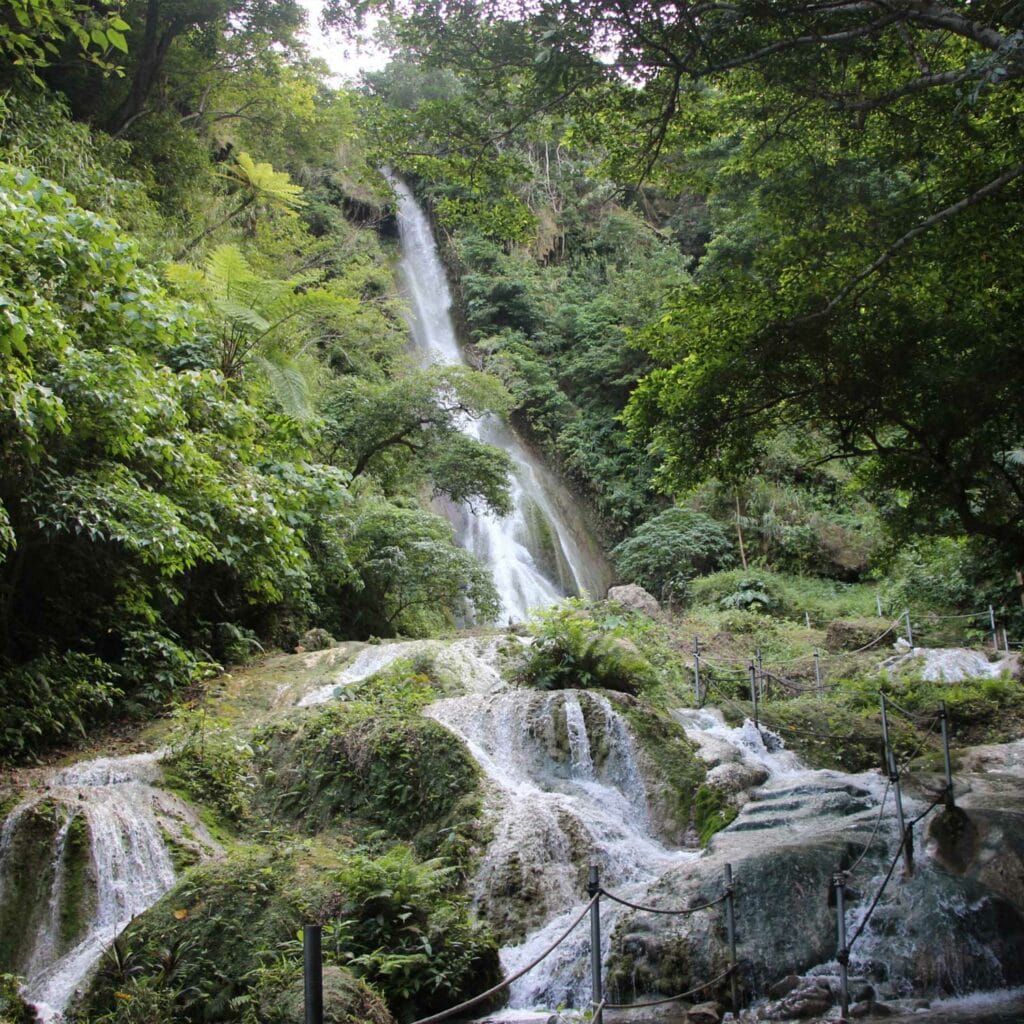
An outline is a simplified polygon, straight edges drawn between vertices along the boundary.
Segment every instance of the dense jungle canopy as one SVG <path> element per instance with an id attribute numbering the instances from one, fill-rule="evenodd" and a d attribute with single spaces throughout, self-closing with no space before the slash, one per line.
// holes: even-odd
<path id="1" fill-rule="evenodd" d="M 340 637 L 427 635 L 496 612 L 494 584 L 429 504 L 437 496 L 506 511 L 508 456 L 456 431 L 460 416 L 505 413 L 571 482 L 627 578 L 681 602 L 694 575 L 744 559 L 777 570 L 840 580 L 883 579 L 893 595 L 949 610 L 997 603 L 1019 618 L 1024 544 L 1024 121 L 1024 5 L 1018 2 L 457 3 L 328 2 L 319 26 L 293 0 L 11 0 L 0 15 L 0 742 L 13 760 L 65 742 L 97 720 L 163 705 L 209 671 L 269 645 L 291 648 L 314 626 Z M 483 373 L 421 367 L 411 358 L 392 270 L 396 244 L 385 164 L 404 176 L 431 208 L 453 281 L 461 331 Z M 340 87 L 302 35 L 374 22 L 392 61 Z"/>

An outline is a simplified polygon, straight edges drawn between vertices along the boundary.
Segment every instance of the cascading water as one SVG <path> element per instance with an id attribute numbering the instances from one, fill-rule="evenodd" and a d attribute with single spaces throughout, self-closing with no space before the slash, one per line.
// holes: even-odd
<path id="1" fill-rule="evenodd" d="M 458 542 L 479 557 L 491 569 L 502 605 L 502 619 L 524 620 L 531 609 L 549 606 L 567 595 L 585 592 L 601 596 L 609 578 L 596 544 L 575 521 L 571 500 L 510 428 L 493 415 L 477 420 L 466 420 L 461 428 L 472 437 L 507 451 L 515 464 L 511 487 L 513 511 L 508 517 L 476 513 L 467 507 L 448 505 L 445 509 L 454 526 Z M 451 294 L 428 219 L 402 181 L 391 180 L 398 198 L 397 216 L 402 250 L 399 273 L 410 302 L 410 328 L 415 346 L 425 362 L 458 365 L 464 362 L 450 314 Z"/>
<path id="2" fill-rule="evenodd" d="M 217 845 L 180 800 L 157 788 L 159 752 L 116 758 L 100 758 L 44 775 L 42 788 L 11 811 L 0 830 L 0 926 L 8 967 L 25 975 L 25 996 L 35 1004 L 42 1020 L 51 1020 L 62 1011 L 104 951 L 135 916 L 153 904 L 173 884 L 175 873 L 167 839 L 172 838 L 209 855 Z M 39 864 L 39 852 L 49 835 L 50 862 Z"/>

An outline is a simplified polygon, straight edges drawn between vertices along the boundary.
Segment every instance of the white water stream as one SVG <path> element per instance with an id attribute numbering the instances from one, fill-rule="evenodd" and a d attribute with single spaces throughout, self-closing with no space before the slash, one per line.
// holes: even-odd
<path id="1" fill-rule="evenodd" d="M 501 620 L 524 621 L 531 609 L 550 606 L 567 595 L 585 593 L 603 597 L 608 573 L 595 545 L 578 522 L 570 498 L 510 428 L 494 415 L 475 420 L 466 418 L 461 427 L 470 436 L 508 452 L 515 466 L 510 488 L 514 511 L 506 518 L 447 503 L 445 510 L 454 525 L 458 542 L 479 557 L 491 570 L 502 603 Z M 409 322 L 414 345 L 425 362 L 460 366 L 464 361 L 450 313 L 452 298 L 429 220 L 403 182 L 391 180 L 398 199 L 397 215 L 401 245 L 400 277 L 410 302 Z"/>
<path id="2" fill-rule="evenodd" d="M 103 953 L 135 916 L 152 905 L 174 882 L 175 874 L 166 836 L 197 845 L 210 854 L 217 846 L 182 801 L 158 788 L 160 751 L 117 758 L 99 758 L 45 774 L 43 785 L 9 814 L 0 833 L 0 906 L 9 887 L 26 885 L 30 879 L 10 876 L 10 861 L 22 827 L 38 828 L 39 818 L 52 817 L 55 830 L 50 846 L 50 863 L 37 863 L 36 870 L 51 872 L 50 893 L 47 908 L 26 921 L 5 921 L 5 928 L 19 931 L 22 953 L 19 968 L 26 978 L 24 992 L 45 1022 L 56 1019 Z M 65 884 L 69 871 L 68 835 L 75 821 L 83 822 L 88 841 L 87 890 L 69 893 Z M 74 935 L 62 934 L 62 919 L 78 910 L 67 901 L 83 899 L 90 913 Z"/>

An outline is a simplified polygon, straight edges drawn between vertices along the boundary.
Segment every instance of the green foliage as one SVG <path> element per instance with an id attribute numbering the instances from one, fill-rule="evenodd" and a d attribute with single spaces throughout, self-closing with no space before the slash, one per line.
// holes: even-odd
<path id="1" fill-rule="evenodd" d="M 612 551 L 618 573 L 628 582 L 635 582 L 664 600 L 681 598 L 686 592 L 687 581 L 694 575 L 707 573 L 727 565 L 734 560 L 731 543 L 719 523 L 702 513 L 683 507 L 673 507 L 646 521 Z"/>
<path id="2" fill-rule="evenodd" d="M 4 675 L 4 684 L 0 701 L 0 738 L 5 762 L 19 761 L 46 748 L 84 738 L 89 723 L 110 713 L 122 691 L 117 687 L 115 670 L 97 657 L 74 652 L 48 653 L 11 668 Z"/>
<path id="3" fill-rule="evenodd" d="M 223 723 L 208 719 L 205 707 L 180 709 L 168 753 L 161 761 L 167 783 L 185 793 L 190 799 L 213 808 L 221 818 L 233 823 L 244 822 L 250 815 L 253 786 L 252 762 L 253 752 L 251 746 L 238 740 Z"/>
<path id="4" fill-rule="evenodd" d="M 500 975 L 496 945 L 487 932 L 472 923 L 467 899 L 453 891 L 453 872 L 436 861 L 418 862 L 407 848 L 398 845 L 379 858 L 354 854 L 334 878 L 343 895 L 338 921 L 326 929 L 325 942 L 341 962 L 383 992 L 393 1012 L 400 1021 L 446 1008 L 494 984 Z"/>
<path id="5" fill-rule="evenodd" d="M 529 625 L 535 638 L 514 671 L 514 678 L 522 684 L 540 689 L 585 688 L 602 688 L 633 693 L 643 691 L 648 698 L 682 694 L 685 674 L 679 658 L 671 648 L 662 628 L 642 614 L 626 612 L 613 604 L 601 602 L 590 604 L 578 599 L 571 599 L 537 616 Z"/>
<path id="6" fill-rule="evenodd" d="M 130 27 L 119 15 L 117 6 L 110 0 L 103 0 L 99 3 L 85 3 L 72 0 L 10 0 L 4 18 L 0 23 L 0 52 L 13 66 L 26 69 L 31 79 L 41 87 L 44 83 L 38 72 L 61 56 L 62 46 L 73 42 L 77 45 L 79 58 L 93 64 L 107 73 L 120 70 L 114 61 L 127 51 L 126 32 Z"/>
<path id="7" fill-rule="evenodd" d="M 340 377 L 329 386 L 323 405 L 326 422 L 326 438 L 336 450 L 342 449 L 353 476 L 371 475 L 392 492 L 398 482 L 422 477 L 431 482 L 435 496 L 443 494 L 453 501 L 481 505 L 503 516 L 511 511 L 507 480 L 513 466 L 507 453 L 463 434 L 460 421 L 506 411 L 510 400 L 498 380 L 462 366 L 435 366 L 424 369 L 410 369 L 384 381 L 352 376 Z"/>
<path id="8" fill-rule="evenodd" d="M 392 635 L 399 631 L 411 635 L 423 635 L 446 627 L 454 620 L 489 622 L 497 615 L 499 604 L 490 574 L 474 556 L 455 546 L 451 526 L 443 518 L 416 508 L 402 508 L 380 501 L 367 501 L 359 508 L 346 540 L 346 550 L 358 576 L 359 588 L 350 590 L 347 619 L 341 619 L 341 627 L 358 635 Z"/>
<path id="9" fill-rule="evenodd" d="M 170 299 L 138 262 L 131 246 L 107 223 L 75 206 L 60 189 L 5 167 L 0 275 L 6 284 L 0 348 L 6 355 L 0 377 L 0 495 L 6 514 L 7 556 L 3 563 L 3 652 L 12 674 L 8 700 L 37 700 L 41 669 L 65 681 L 66 699 L 48 702 L 39 712 L 50 724 L 27 721 L 41 743 L 69 730 L 76 715 L 110 706 L 113 682 L 144 705 L 160 701 L 202 673 L 204 666 L 177 634 L 175 609 L 186 589 L 192 594 L 194 615 L 206 597 L 219 608 L 288 601 L 300 607 L 308 598 L 313 560 L 299 531 L 314 519 L 326 525 L 340 508 L 344 476 L 326 467 L 275 461 L 295 449 L 288 424 L 268 422 L 254 407 L 227 392 L 218 374 L 196 370 L 173 371 L 160 360 L 192 337 L 198 325 L 185 307 Z M 59 662 L 48 651 L 54 621 L 71 661 Z M 86 669 L 95 677 L 94 699 L 81 677 Z M 106 682 L 103 663 L 115 665 L 113 678 Z M 93 598 L 79 601 L 80 588 Z"/>
<path id="10" fill-rule="evenodd" d="M 493 939 L 471 922 L 467 901 L 453 891 L 453 873 L 436 862 L 418 862 L 407 848 L 397 847 L 377 858 L 358 851 L 339 855 L 323 849 L 311 857 L 288 849 L 259 853 L 237 850 L 225 861 L 195 868 L 158 903 L 135 920 L 107 954 L 77 1019 L 122 1024 L 176 1020 L 182 1024 L 288 1024 L 295 1000 L 286 996 L 301 975 L 302 946 L 296 936 L 304 920 L 324 923 L 325 975 L 345 965 L 374 984 L 405 1020 L 447 1006 L 491 985 L 500 973 Z M 386 1024 L 387 1014 L 367 988 L 351 981 L 347 986 L 353 1011 L 377 1024 Z"/>
<path id="11" fill-rule="evenodd" d="M 695 822 L 701 845 L 706 846 L 714 834 L 726 827 L 735 819 L 738 813 L 737 808 L 729 805 L 721 790 L 707 785 L 702 785 L 698 788 L 694 800 Z"/>
<path id="12" fill-rule="evenodd" d="M 19 985 L 20 979 L 11 974 L 3 973 L 0 977 L 0 1023 L 5 1024 L 36 1024 L 38 1019 L 35 1011 L 22 998 L 19 991 Z"/>
<path id="13" fill-rule="evenodd" d="M 310 719 L 266 729 L 258 738 L 257 767 L 265 801 L 276 816 L 303 822 L 308 829 L 337 829 L 353 822 L 402 840 L 414 840 L 418 849 L 431 855 L 442 852 L 457 859 L 464 856 L 466 837 L 475 834 L 479 778 L 477 766 L 461 743 L 453 743 L 451 734 L 432 720 L 421 717 L 422 708 L 440 695 L 428 676 L 415 672 L 411 663 L 397 662 L 393 667 L 353 689 L 344 691 L 338 700 Z"/>
<path id="14" fill-rule="evenodd" d="M 695 606 L 710 605 L 725 609 L 754 609 L 802 622 L 807 614 L 816 624 L 847 616 L 864 617 L 873 615 L 875 610 L 875 589 L 866 585 L 850 584 L 774 572 L 762 569 L 744 570 L 736 568 L 694 579 L 690 584 L 690 599 Z"/>

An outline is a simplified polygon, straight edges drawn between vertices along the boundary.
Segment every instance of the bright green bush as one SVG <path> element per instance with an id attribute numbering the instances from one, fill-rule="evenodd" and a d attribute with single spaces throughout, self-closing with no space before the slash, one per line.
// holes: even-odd
<path id="1" fill-rule="evenodd" d="M 730 565 L 735 560 L 731 543 L 720 524 L 709 516 L 685 507 L 677 506 L 666 510 L 645 522 L 611 552 L 618 572 L 625 581 L 638 584 L 663 600 L 678 600 L 685 596 L 688 581 L 695 575 L 705 574 Z"/>

